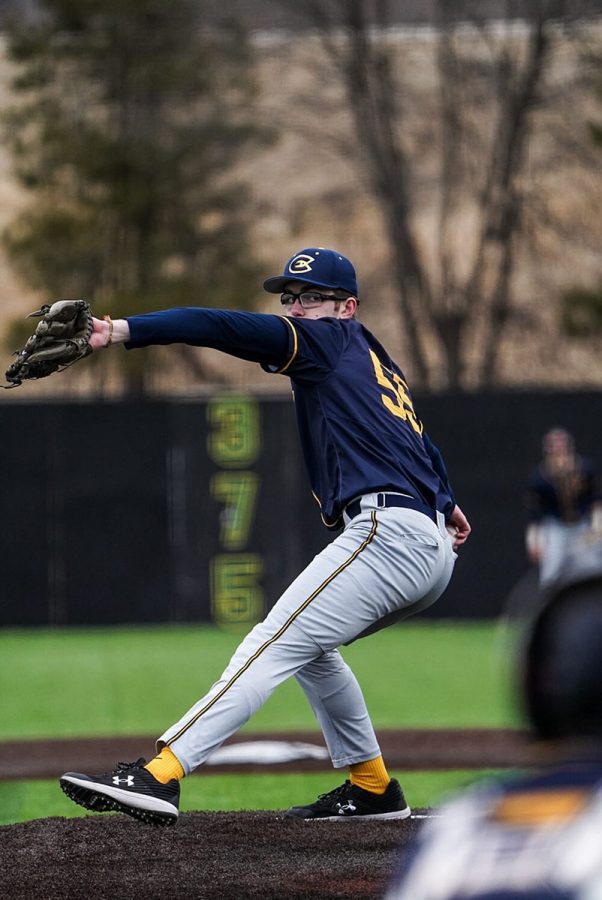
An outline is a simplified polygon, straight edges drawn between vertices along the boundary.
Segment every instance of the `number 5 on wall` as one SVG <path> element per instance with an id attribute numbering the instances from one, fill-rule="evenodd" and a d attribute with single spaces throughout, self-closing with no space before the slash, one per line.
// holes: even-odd
<path id="1" fill-rule="evenodd" d="M 220 626 L 247 625 L 251 622 L 255 622 L 262 618 L 264 610 L 263 592 L 259 583 L 264 569 L 260 555 L 249 553 L 239 554 L 218 554 L 211 563 L 212 620 Z"/>

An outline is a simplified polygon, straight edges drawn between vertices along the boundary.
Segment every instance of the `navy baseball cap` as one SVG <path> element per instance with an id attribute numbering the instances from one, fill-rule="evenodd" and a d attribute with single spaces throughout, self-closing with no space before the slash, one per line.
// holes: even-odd
<path id="1" fill-rule="evenodd" d="M 286 283 L 296 281 L 331 289 L 340 289 L 346 291 L 351 296 L 358 297 L 358 287 L 355 269 L 350 261 L 336 250 L 321 248 L 306 248 L 293 255 L 286 263 L 282 275 L 270 277 L 263 282 L 263 286 L 266 291 L 272 293 L 281 293 Z"/>

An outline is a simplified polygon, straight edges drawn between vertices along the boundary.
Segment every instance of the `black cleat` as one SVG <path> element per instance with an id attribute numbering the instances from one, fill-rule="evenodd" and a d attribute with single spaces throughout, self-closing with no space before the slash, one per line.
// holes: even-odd
<path id="1" fill-rule="evenodd" d="M 178 819 L 180 786 L 178 779 L 173 779 L 165 785 L 158 781 L 144 768 L 145 760 L 141 758 L 133 763 L 118 763 L 113 773 L 93 776 L 70 772 L 63 775 L 60 780 L 60 786 L 67 796 L 82 807 L 97 812 L 115 811 L 124 813 L 147 824 L 156 825 L 174 825 Z"/>
<path id="2" fill-rule="evenodd" d="M 285 817 L 312 820 L 338 821 L 355 819 L 374 820 L 384 820 L 403 819 L 410 816 L 412 810 L 406 803 L 403 792 L 397 780 L 392 778 L 384 794 L 379 795 L 365 790 L 354 785 L 348 780 L 341 786 L 325 794 L 319 795 L 318 800 L 310 805 L 292 807 L 285 812 Z"/>

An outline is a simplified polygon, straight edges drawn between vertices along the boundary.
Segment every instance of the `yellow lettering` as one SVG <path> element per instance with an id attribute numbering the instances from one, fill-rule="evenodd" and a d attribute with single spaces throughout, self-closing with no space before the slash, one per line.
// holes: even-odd
<path id="1" fill-rule="evenodd" d="M 252 464 L 259 455 L 261 448 L 260 422 L 258 404 L 254 398 L 229 395 L 224 395 L 210 401 L 207 406 L 207 420 L 212 427 L 207 446 L 209 455 L 214 462 L 225 468 L 244 468 Z"/>
<path id="2" fill-rule="evenodd" d="M 215 623 L 223 627 L 247 626 L 258 621 L 262 617 L 264 604 L 263 592 L 259 583 L 263 570 L 261 557 L 256 554 L 220 554 L 213 558 L 211 565 L 211 587 L 212 617 Z"/>
<path id="3" fill-rule="evenodd" d="M 228 550 L 241 550 L 247 542 L 252 524 L 259 484 L 259 477 L 253 472 L 247 471 L 243 472 L 221 471 L 213 475 L 210 485 L 212 496 L 219 502 L 224 504 L 220 517 L 220 545 Z"/>
<path id="4" fill-rule="evenodd" d="M 381 394 L 382 403 L 393 415 L 405 421 L 409 421 L 410 425 L 418 434 L 422 434 L 423 426 L 416 417 L 411 399 L 408 392 L 408 386 L 398 374 L 392 371 L 384 369 L 380 360 L 374 352 L 370 350 L 370 355 L 373 365 L 377 382 L 380 386 L 385 388 L 392 393 L 392 397 L 385 394 Z"/>

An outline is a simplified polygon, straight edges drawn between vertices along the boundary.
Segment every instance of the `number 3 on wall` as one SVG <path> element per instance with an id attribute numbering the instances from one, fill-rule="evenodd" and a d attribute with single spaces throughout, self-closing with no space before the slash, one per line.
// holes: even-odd
<path id="1" fill-rule="evenodd" d="M 384 405 L 393 415 L 403 420 L 408 421 L 416 433 L 422 434 L 424 425 L 417 419 L 410 396 L 407 392 L 408 386 L 404 380 L 396 373 L 387 369 L 387 375 L 380 361 L 374 352 L 369 350 L 378 384 L 392 393 L 392 397 L 381 393 L 381 398 Z"/>

